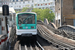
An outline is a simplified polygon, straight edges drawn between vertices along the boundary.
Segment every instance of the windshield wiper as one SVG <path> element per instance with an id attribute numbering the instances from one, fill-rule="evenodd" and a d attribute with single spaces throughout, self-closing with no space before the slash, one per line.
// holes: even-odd
<path id="1" fill-rule="evenodd" d="M 23 24 L 27 24 L 26 21 L 27 20 L 32 17 L 34 16 L 30 16 L 26 18 L 23 22 Z"/>

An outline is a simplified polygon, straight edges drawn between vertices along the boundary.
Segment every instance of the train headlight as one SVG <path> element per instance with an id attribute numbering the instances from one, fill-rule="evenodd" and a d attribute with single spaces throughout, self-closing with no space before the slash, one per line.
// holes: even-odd
<path id="1" fill-rule="evenodd" d="M 22 27 L 19 28 L 22 29 Z"/>

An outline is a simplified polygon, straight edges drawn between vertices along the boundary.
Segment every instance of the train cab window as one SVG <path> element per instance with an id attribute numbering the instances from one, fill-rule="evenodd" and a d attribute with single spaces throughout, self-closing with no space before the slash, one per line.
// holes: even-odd
<path id="1" fill-rule="evenodd" d="M 33 14 L 19 14 L 18 17 L 18 21 L 19 19 L 18 24 L 35 24 L 35 15 Z"/>

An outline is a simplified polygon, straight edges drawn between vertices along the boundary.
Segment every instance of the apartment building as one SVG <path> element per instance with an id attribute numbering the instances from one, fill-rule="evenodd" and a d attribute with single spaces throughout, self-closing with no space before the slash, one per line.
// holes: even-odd
<path id="1" fill-rule="evenodd" d="M 55 0 L 36 0 L 38 1 L 34 0 L 10 0 L 9 6 L 12 7 L 16 10 L 20 10 L 24 7 L 25 7 L 31 8 L 29 7 L 38 8 L 41 9 L 39 8 L 43 9 L 48 8 L 52 10 L 54 13 L 55 11 Z"/>
<path id="2" fill-rule="evenodd" d="M 9 5 L 9 0 L 0 0 L 0 7 L 3 5 Z"/>
<path id="3" fill-rule="evenodd" d="M 29 7 L 27 8 L 32 7 L 33 7 L 33 0 L 10 0 L 9 6 L 14 8 L 15 10 L 19 11 L 24 7 Z"/>
<path id="4" fill-rule="evenodd" d="M 47 8 L 51 9 L 54 13 L 55 11 L 55 0 L 37 0 L 39 1 L 34 0 L 34 8 L 46 9 Z"/>

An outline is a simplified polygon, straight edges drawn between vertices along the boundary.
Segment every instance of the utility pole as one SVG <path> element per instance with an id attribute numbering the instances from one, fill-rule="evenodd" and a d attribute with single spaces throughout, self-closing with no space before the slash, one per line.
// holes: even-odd
<path id="1" fill-rule="evenodd" d="M 7 22 L 7 17 L 9 14 L 9 6 L 7 5 L 3 5 L 2 8 L 3 13 L 2 11 L 3 15 L 4 17 L 5 15 L 4 19 L 5 17 L 5 21 L 6 27 L 5 25 L 6 29 L 7 34 L 8 33 L 8 29 Z"/>
<path id="2" fill-rule="evenodd" d="M 61 25 L 62 27 L 63 19 L 63 8 L 62 10 L 63 6 L 63 0 L 61 0 Z"/>

